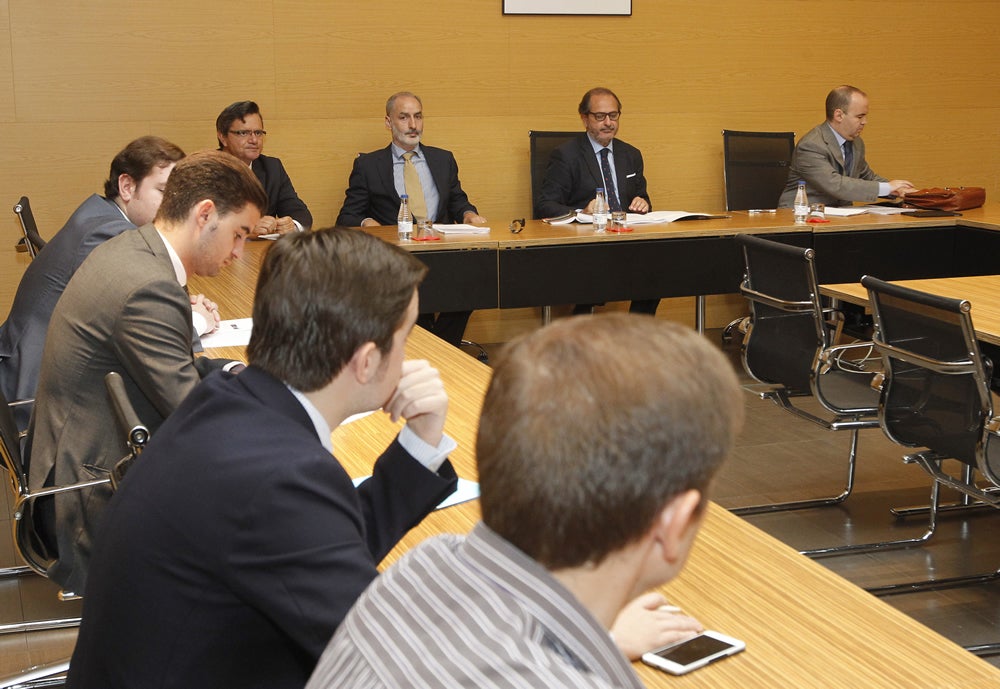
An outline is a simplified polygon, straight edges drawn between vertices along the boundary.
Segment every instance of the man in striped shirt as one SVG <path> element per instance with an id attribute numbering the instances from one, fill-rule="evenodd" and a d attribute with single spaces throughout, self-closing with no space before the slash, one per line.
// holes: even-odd
<path id="1" fill-rule="evenodd" d="M 700 524 L 709 483 L 730 449 L 743 417 L 736 377 L 722 354 L 693 332 L 677 324 L 621 314 L 563 320 L 512 343 L 497 366 L 483 406 L 477 443 L 482 520 L 467 537 L 441 536 L 418 546 L 367 588 L 326 649 L 306 689 L 400 687 L 642 687 L 620 647 L 620 615 L 631 599 L 679 574 Z M 644 366 L 622 353 L 621 342 L 644 342 Z M 674 639 L 697 631 L 679 621 Z"/>

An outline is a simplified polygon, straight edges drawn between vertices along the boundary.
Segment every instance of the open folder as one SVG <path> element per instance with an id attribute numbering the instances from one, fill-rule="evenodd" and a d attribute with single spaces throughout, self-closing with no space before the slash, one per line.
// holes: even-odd
<path id="1" fill-rule="evenodd" d="M 724 219 L 732 216 L 682 211 L 666 211 L 652 211 L 646 214 L 632 213 L 627 213 L 626 222 L 630 225 L 664 224 L 682 220 L 709 219 L 717 218 Z M 593 216 L 578 210 L 556 217 L 542 219 L 547 223 L 553 225 L 563 225 L 575 222 L 584 223 L 593 223 Z"/>

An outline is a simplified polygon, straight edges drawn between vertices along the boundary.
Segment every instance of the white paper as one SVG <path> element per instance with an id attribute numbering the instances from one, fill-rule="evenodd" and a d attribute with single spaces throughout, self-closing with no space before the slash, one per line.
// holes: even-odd
<path id="1" fill-rule="evenodd" d="M 882 215 L 897 215 L 909 210 L 915 210 L 902 207 L 884 206 L 863 206 L 864 210 L 869 214 Z"/>
<path id="2" fill-rule="evenodd" d="M 842 217 L 848 217 L 867 213 L 868 209 L 861 207 L 852 207 L 840 208 L 827 206 L 825 209 L 825 216 Z"/>
<path id="3" fill-rule="evenodd" d="M 432 226 L 434 230 L 442 234 L 448 235 L 453 234 L 489 234 L 491 228 L 468 224 L 442 224 L 434 223 Z"/>
<path id="4" fill-rule="evenodd" d="M 479 483 L 460 478 L 459 477 L 456 491 L 438 505 L 435 509 L 441 509 L 479 498 Z M 356 487 L 369 478 L 371 476 L 365 476 L 353 479 L 353 482 Z"/>
<path id="5" fill-rule="evenodd" d="M 252 318 L 242 318 L 244 319 L 223 320 L 215 332 L 201 336 L 201 343 L 204 349 L 238 346 L 245 346 L 249 343 L 252 330 Z"/>

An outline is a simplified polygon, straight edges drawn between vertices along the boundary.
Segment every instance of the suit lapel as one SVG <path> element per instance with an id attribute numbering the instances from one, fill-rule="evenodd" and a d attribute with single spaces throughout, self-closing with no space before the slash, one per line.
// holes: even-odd
<path id="1" fill-rule="evenodd" d="M 587 168 L 591 175 L 593 184 L 591 185 L 593 189 L 603 186 L 603 177 L 591 144 L 588 136 L 584 133 L 579 141 L 580 149 Z"/>
<path id="2" fill-rule="evenodd" d="M 375 167 L 381 183 L 387 195 L 395 198 L 397 204 L 401 201 L 396 190 L 393 175 L 393 162 L 391 149 L 391 145 L 375 153 L 379 158 L 376 162 Z"/>
<path id="3" fill-rule="evenodd" d="M 829 123 L 824 123 L 822 131 L 822 135 L 824 142 L 833 156 L 840 166 L 840 170 L 842 174 L 849 176 L 849 171 L 846 171 L 843 150 L 839 144 L 836 137 L 830 128 Z M 855 158 L 857 155 L 857 151 L 855 151 Z"/>

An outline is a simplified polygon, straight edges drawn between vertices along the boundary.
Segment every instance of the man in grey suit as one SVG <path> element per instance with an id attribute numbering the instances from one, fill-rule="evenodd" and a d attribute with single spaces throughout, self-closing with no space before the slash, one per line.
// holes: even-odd
<path id="1" fill-rule="evenodd" d="M 129 143 L 111 162 L 109 176 L 104 185 L 105 196 L 94 194 L 84 201 L 28 267 L 22 278 L 6 321 L 0 327 L 0 389 L 7 400 L 28 399 L 35 396 L 45 339 L 52 311 L 74 272 L 95 247 L 126 230 L 151 222 L 159 207 L 166 181 L 175 163 L 185 155 L 179 147 L 159 137 L 144 136 Z M 15 407 L 19 429 L 27 426 L 30 406 Z"/>
<path id="2" fill-rule="evenodd" d="M 889 180 L 875 173 L 866 161 L 864 143 L 860 136 L 866 124 L 869 107 L 867 94 L 854 86 L 843 85 L 833 89 L 826 98 L 826 121 L 811 130 L 799 140 L 794 152 L 786 185 L 778 205 L 785 208 L 792 207 L 799 181 L 805 180 L 809 202 L 836 206 L 850 206 L 854 201 L 872 203 L 879 197 L 899 196 L 916 190 L 907 180 Z"/>
<path id="3" fill-rule="evenodd" d="M 31 432 L 28 439 L 29 485 L 33 489 L 104 476 L 123 454 L 119 425 L 102 381 L 109 371 L 119 372 L 138 416 L 154 433 L 200 379 L 220 363 L 192 357 L 191 303 L 185 288 L 187 275 L 211 276 L 242 254 L 244 241 L 267 206 L 267 197 L 258 180 L 244 163 L 223 152 L 204 152 L 181 159 L 167 181 L 161 205 L 152 223 L 109 240 L 93 251 L 68 284 L 53 313 L 46 341 Z M 95 529 L 110 495 L 110 487 L 102 487 L 58 495 L 53 504 L 39 505 L 40 529 L 54 562 L 47 573 L 57 584 L 82 593 Z"/>

